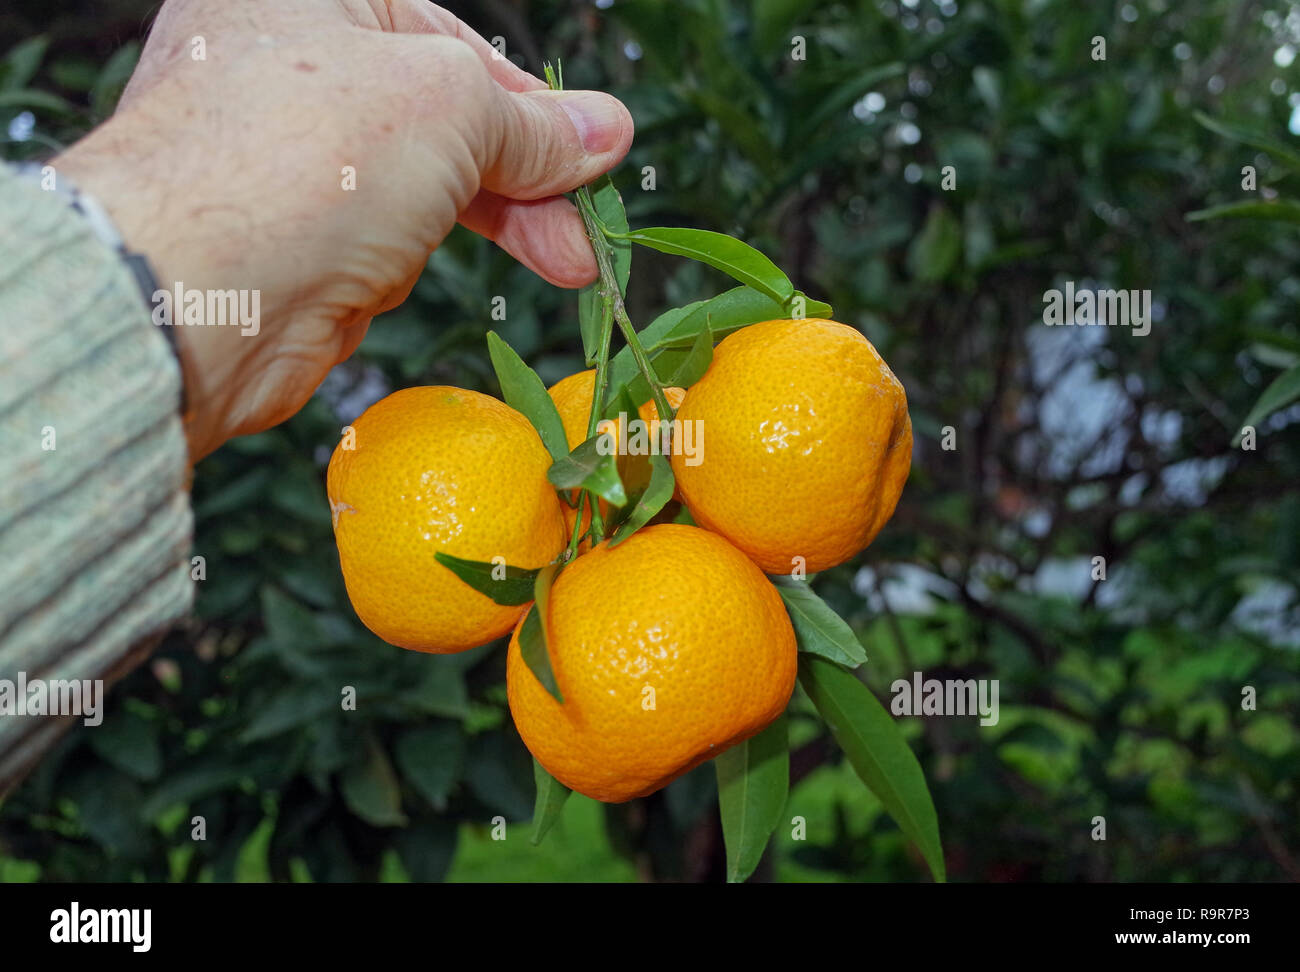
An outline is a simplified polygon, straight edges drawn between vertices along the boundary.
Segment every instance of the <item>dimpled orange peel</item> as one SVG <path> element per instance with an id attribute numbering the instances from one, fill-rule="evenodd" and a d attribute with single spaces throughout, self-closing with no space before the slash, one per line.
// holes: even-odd
<path id="1" fill-rule="evenodd" d="M 434 558 L 438 550 L 463 559 L 491 562 L 495 556 L 512 566 L 534 568 L 554 560 L 567 540 L 562 504 L 546 477 L 552 459 L 528 419 L 499 400 L 477 392 L 446 386 L 423 386 L 395 392 L 368 408 L 338 445 L 328 466 L 327 485 L 344 579 L 357 616 L 378 636 L 399 647 L 438 653 L 459 652 L 506 634 L 526 608 L 499 604 L 469 586 Z"/>
<path id="2" fill-rule="evenodd" d="M 912 434 L 904 388 L 868 340 L 857 330 L 829 320 L 771 320 L 742 328 L 720 342 L 705 376 L 688 389 L 676 418 L 698 424 L 702 445 L 698 464 L 689 464 L 684 454 L 671 456 L 677 485 L 697 524 L 727 537 L 768 573 L 788 573 L 799 566 L 812 573 L 844 562 L 868 546 L 892 514 L 910 469 Z"/>
<path id="3" fill-rule="evenodd" d="M 615 803 L 651 793 L 707 759 L 762 730 L 782 712 L 791 695 L 796 673 L 796 645 L 792 627 L 778 591 L 748 558 L 719 535 L 680 523 L 645 527 L 614 548 L 604 542 L 562 570 L 550 593 L 546 630 L 550 663 L 564 702 L 552 697 L 521 656 L 518 626 L 508 649 L 507 678 L 509 704 L 517 729 L 533 755 L 560 782 L 595 799 Z"/>

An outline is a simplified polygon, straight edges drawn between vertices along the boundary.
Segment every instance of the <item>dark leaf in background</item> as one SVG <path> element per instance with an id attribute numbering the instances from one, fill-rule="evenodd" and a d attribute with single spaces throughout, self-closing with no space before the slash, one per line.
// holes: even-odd
<path id="1" fill-rule="evenodd" d="M 133 41 L 125 44 L 112 54 L 97 78 L 90 92 L 92 109 L 98 118 L 103 119 L 112 113 L 124 88 L 138 61 L 141 48 L 139 43 Z"/>
<path id="2" fill-rule="evenodd" d="M 907 266 L 912 276 L 921 282 L 932 283 L 944 279 L 955 265 L 961 250 L 961 231 L 956 221 L 945 207 L 937 205 L 932 208 L 925 224 L 920 233 L 913 241 L 907 252 Z"/>
<path id="3" fill-rule="evenodd" d="M 158 727 L 154 722 L 132 712 L 127 711 L 115 718 L 105 720 L 90 737 L 91 747 L 108 762 L 137 779 L 146 781 L 156 779 L 162 767 L 162 756 L 158 736 Z"/>
<path id="4" fill-rule="evenodd" d="M 453 719 L 461 719 L 469 715 L 470 707 L 465 675 L 459 660 L 470 653 L 466 652 L 450 656 L 425 656 L 420 658 L 419 675 L 405 688 L 404 695 L 416 711 L 425 715 Z M 396 651 L 388 646 L 383 646 L 390 651 Z"/>
<path id="5" fill-rule="evenodd" d="M 533 761 L 517 736 L 506 737 L 499 733 L 492 733 L 484 736 L 475 737 L 470 743 L 466 779 L 475 796 L 493 812 L 502 814 L 511 823 L 529 821 L 532 815 L 535 794 Z"/>
<path id="6" fill-rule="evenodd" d="M 443 881 L 451 864 L 456 850 L 458 833 L 456 823 L 442 818 L 433 818 L 414 823 L 398 832 L 394 840 L 394 845 L 402 863 L 413 882 L 427 883 Z"/>
<path id="7" fill-rule="evenodd" d="M 1300 398 L 1300 365 L 1296 365 L 1276 378 L 1264 391 L 1241 425 L 1245 426 L 1254 426 L 1277 410 Z"/>
<path id="8" fill-rule="evenodd" d="M 1190 222 L 1228 218 L 1239 218 L 1292 223 L 1300 223 L 1300 202 L 1284 199 L 1280 199 L 1271 202 L 1253 201 L 1235 202 L 1189 212 L 1186 217 Z"/>
<path id="9" fill-rule="evenodd" d="M 0 91 L 15 91 L 23 89 L 34 77 L 44 58 L 50 42 L 49 36 L 43 34 L 29 38 L 14 45 L 6 54 L 3 62 L 0 66 Z"/>
<path id="10" fill-rule="evenodd" d="M 330 684 L 290 683 L 282 689 L 274 691 L 270 698 L 257 706 L 239 734 L 240 741 L 246 743 L 261 740 L 310 723 L 329 712 L 338 710 L 342 700 L 340 686 Z"/>
<path id="11" fill-rule="evenodd" d="M 142 821 L 142 794 L 139 784 L 126 775 L 106 767 L 96 767 L 76 780 L 69 793 L 76 806 L 76 820 L 89 837 L 111 854 L 128 858 L 138 856 L 147 844 L 148 832 Z"/>
<path id="12" fill-rule="evenodd" d="M 349 808 L 358 816 L 372 825 L 382 827 L 406 825 L 407 819 L 402 811 L 400 786 L 392 765 L 382 747 L 373 738 L 367 747 L 365 760 L 345 769 L 340 778 L 340 790 Z"/>
<path id="13" fill-rule="evenodd" d="M 399 736 L 395 746 L 395 761 L 403 777 L 434 809 L 440 812 L 446 809 L 447 799 L 463 770 L 465 740 L 459 726 L 446 722 L 411 730 Z"/>
<path id="14" fill-rule="evenodd" d="M 1193 116 L 1197 122 L 1215 133 L 1227 138 L 1267 152 L 1276 162 L 1293 170 L 1300 170 L 1300 150 L 1256 127 L 1228 122 L 1218 118 L 1214 118 L 1201 111 L 1195 111 Z"/>

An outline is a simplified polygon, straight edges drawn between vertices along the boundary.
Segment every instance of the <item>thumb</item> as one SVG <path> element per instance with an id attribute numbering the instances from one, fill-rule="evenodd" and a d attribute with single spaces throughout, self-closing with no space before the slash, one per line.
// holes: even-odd
<path id="1" fill-rule="evenodd" d="M 617 164 L 629 150 L 634 127 L 630 113 L 619 100 L 603 92 L 582 90 L 566 91 L 535 90 L 514 93 L 494 84 L 493 110 L 498 114 L 500 138 L 497 152 L 481 174 L 481 187 L 508 198 L 528 200 L 557 195 L 590 182 Z"/>

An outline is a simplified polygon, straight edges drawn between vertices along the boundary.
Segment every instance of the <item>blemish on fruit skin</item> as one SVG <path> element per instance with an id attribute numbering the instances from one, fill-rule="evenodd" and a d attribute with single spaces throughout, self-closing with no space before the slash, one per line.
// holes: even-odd
<path id="1" fill-rule="evenodd" d="M 355 508 L 344 502 L 340 501 L 336 501 L 331 498 L 329 501 L 331 510 L 332 524 L 336 529 L 339 521 L 340 514 L 346 512 L 357 512 Z"/>

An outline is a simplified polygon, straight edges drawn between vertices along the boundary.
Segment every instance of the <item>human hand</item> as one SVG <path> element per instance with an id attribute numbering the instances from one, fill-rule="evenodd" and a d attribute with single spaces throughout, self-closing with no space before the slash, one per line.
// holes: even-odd
<path id="1" fill-rule="evenodd" d="M 303 405 L 332 366 L 356 350 L 373 316 L 403 302 L 432 252 L 457 221 L 498 243 L 541 276 L 560 286 L 581 287 L 596 276 L 596 266 L 577 210 L 559 194 L 591 181 L 626 155 L 634 128 L 628 111 L 611 95 L 586 91 L 550 92 L 542 81 L 516 67 L 449 12 L 420 0 L 168 0 L 161 10 L 115 115 L 52 163 L 105 205 L 130 248 L 150 258 L 161 288 L 260 291 L 260 320 L 256 335 L 232 326 L 175 327 L 190 410 L 187 433 L 194 462 L 233 436 L 260 431 L 289 417 Z M 345 166 L 355 169 L 355 190 L 345 190 Z M 192 58 L 198 37 L 206 49 L 206 61 Z"/>

